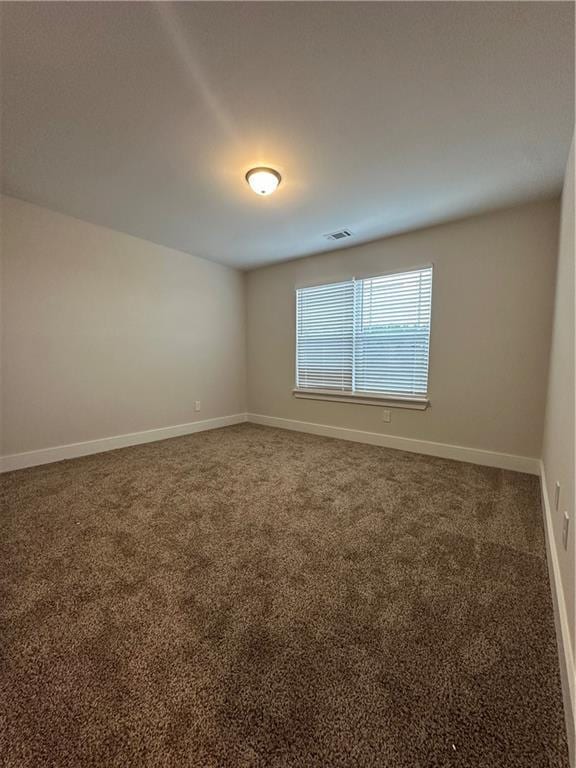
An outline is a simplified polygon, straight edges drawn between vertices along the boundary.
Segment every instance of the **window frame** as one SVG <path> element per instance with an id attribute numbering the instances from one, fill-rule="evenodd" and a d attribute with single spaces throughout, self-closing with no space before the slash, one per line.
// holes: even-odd
<path id="1" fill-rule="evenodd" d="M 433 303 L 434 283 L 436 269 L 434 263 L 429 263 L 408 268 L 400 268 L 376 273 L 356 274 L 352 276 L 338 277 L 320 283 L 316 281 L 296 284 L 294 288 L 294 377 L 295 385 L 292 390 L 292 394 L 295 398 L 302 399 L 362 404 L 375 406 L 425 411 L 431 404 L 429 397 L 430 383 Z M 298 375 L 298 290 L 357 280 L 366 280 L 398 274 L 420 271 L 429 268 L 432 272 L 431 289 L 430 322 L 428 346 L 427 393 L 419 395 L 410 395 L 360 391 L 342 391 L 316 388 L 301 388 L 297 387 Z"/>

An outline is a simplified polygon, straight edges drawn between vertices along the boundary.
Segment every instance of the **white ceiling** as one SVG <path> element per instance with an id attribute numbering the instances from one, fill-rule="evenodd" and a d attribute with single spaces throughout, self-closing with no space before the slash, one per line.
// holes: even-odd
<path id="1" fill-rule="evenodd" d="M 356 234 L 349 245 L 489 209 L 557 193 L 560 188 L 574 123 L 574 4 L 529 2 L 283 3 L 22 3 L 2 5 L 3 99 L 3 186 L 6 193 L 90 221 L 225 264 L 248 268 L 339 247 L 322 235 L 346 226 Z M 279 191 L 269 199 L 255 196 L 244 182 L 244 174 L 253 165 L 272 165 L 284 175 Z"/>

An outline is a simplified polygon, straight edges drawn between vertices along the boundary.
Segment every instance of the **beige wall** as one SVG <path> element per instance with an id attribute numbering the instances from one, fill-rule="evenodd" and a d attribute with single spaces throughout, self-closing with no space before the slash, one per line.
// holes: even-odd
<path id="1" fill-rule="evenodd" d="M 546 364 L 551 323 L 559 206 L 557 201 L 537 203 L 344 250 L 284 263 L 242 275 L 231 269 L 10 198 L 3 198 L 3 455 L 238 413 L 245 409 L 243 278 L 247 284 L 249 412 L 535 457 L 540 457 L 546 385 Z M 431 408 L 425 412 L 393 410 L 391 424 L 382 423 L 380 408 L 362 405 L 296 400 L 291 395 L 294 379 L 294 286 L 431 263 L 435 265 L 430 370 Z M 202 400 L 202 412 L 193 412 L 193 400 Z"/>
<path id="2" fill-rule="evenodd" d="M 550 361 L 549 382 L 543 446 L 543 459 L 548 495 L 551 506 L 551 515 L 555 546 L 562 582 L 565 605 L 572 647 L 569 651 L 573 659 L 576 648 L 576 595 L 575 480 L 576 466 L 575 443 L 575 394 L 576 390 L 575 371 L 575 247 L 574 145 L 573 144 L 568 165 L 562 200 L 562 209 L 554 320 Z M 562 514 L 565 509 L 570 515 L 570 534 L 567 551 L 562 546 Z M 556 481 L 561 484 L 560 507 L 557 513 L 554 507 L 555 487 Z"/>
<path id="3" fill-rule="evenodd" d="M 2 238 L 3 252 L 3 455 L 168 426 L 245 411 L 245 344 L 243 279 L 241 272 L 10 198 L 3 198 Z M 194 400 L 201 400 L 201 412 L 193 412 Z"/>
<path id="4" fill-rule="evenodd" d="M 248 371 L 249 411 L 254 413 L 540 458 L 546 388 L 558 231 L 559 204 L 556 200 L 518 207 L 364 245 L 255 270 L 247 275 Z M 290 391 L 294 385 L 295 286 L 302 283 L 339 280 L 362 274 L 373 274 L 434 263 L 433 305 L 429 389 L 432 406 L 425 412 L 393 410 L 391 424 L 384 424 L 380 407 L 293 399 Z"/>

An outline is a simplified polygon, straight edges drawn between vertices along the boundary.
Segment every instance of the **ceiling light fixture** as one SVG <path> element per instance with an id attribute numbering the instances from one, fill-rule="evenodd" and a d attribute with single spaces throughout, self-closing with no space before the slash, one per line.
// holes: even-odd
<path id="1" fill-rule="evenodd" d="M 264 196 L 272 194 L 277 188 L 281 180 L 280 174 L 272 168 L 264 167 L 257 167 L 248 171 L 246 175 L 246 180 L 251 188 L 256 194 Z"/>

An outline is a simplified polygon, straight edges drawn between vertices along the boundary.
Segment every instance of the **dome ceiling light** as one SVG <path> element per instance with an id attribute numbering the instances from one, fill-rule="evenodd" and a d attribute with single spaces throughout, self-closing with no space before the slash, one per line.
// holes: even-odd
<path id="1" fill-rule="evenodd" d="M 248 171 L 246 175 L 246 180 L 253 191 L 257 194 L 263 196 L 269 195 L 275 192 L 281 180 L 280 174 L 274 169 L 266 167 L 257 167 Z"/>

